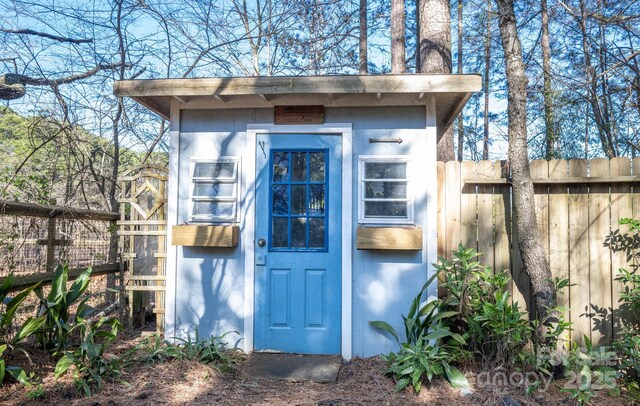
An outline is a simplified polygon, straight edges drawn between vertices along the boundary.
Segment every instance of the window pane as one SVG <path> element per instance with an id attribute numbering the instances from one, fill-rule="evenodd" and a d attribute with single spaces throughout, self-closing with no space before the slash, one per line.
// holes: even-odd
<path id="1" fill-rule="evenodd" d="M 320 215 L 324 214 L 325 210 L 325 187 L 323 183 L 319 185 L 310 185 L 309 208 L 309 215 Z"/>
<path id="2" fill-rule="evenodd" d="M 273 152 L 273 182 L 289 182 L 289 152 Z"/>
<path id="3" fill-rule="evenodd" d="M 324 240 L 325 232 L 325 218 L 309 218 L 309 248 L 325 248 L 325 238 Z"/>
<path id="4" fill-rule="evenodd" d="M 298 182 L 302 182 L 306 181 L 307 166 L 306 163 L 306 153 L 300 152 L 295 152 L 291 154 L 292 156 L 292 180 Z"/>
<path id="5" fill-rule="evenodd" d="M 229 218 L 234 217 L 235 213 L 234 212 L 235 202 L 221 202 L 199 201 L 195 201 L 193 205 L 193 216 L 202 216 L 225 217 Z"/>
<path id="6" fill-rule="evenodd" d="M 235 170 L 236 162 L 196 162 L 194 169 L 194 177 L 219 178 L 235 178 Z"/>
<path id="7" fill-rule="evenodd" d="M 323 182 L 325 177 L 325 152 L 309 152 L 310 170 L 310 180 L 313 182 Z"/>
<path id="8" fill-rule="evenodd" d="M 234 197 L 235 183 L 215 183 L 195 182 L 193 195 L 200 197 Z"/>
<path id="9" fill-rule="evenodd" d="M 291 218 L 292 225 L 291 230 L 291 247 L 306 247 L 306 218 Z"/>
<path id="10" fill-rule="evenodd" d="M 365 179 L 406 179 L 406 172 L 407 162 L 365 162 Z"/>
<path id="11" fill-rule="evenodd" d="M 292 214 L 306 214 L 306 185 L 292 185 L 292 194 L 291 201 L 292 211 L 291 209 Z"/>
<path id="12" fill-rule="evenodd" d="M 271 243 L 272 247 L 280 248 L 284 248 L 288 247 L 288 218 L 272 218 L 272 228 Z"/>
<path id="13" fill-rule="evenodd" d="M 280 215 L 284 215 L 289 214 L 288 187 L 287 185 L 277 185 L 273 187 L 272 201 L 273 207 L 273 214 Z"/>
<path id="14" fill-rule="evenodd" d="M 407 218 L 407 202 L 377 202 L 365 202 L 365 217 L 384 217 Z"/>
<path id="15" fill-rule="evenodd" d="M 407 184 L 404 182 L 365 182 L 365 198 L 407 198 Z"/>

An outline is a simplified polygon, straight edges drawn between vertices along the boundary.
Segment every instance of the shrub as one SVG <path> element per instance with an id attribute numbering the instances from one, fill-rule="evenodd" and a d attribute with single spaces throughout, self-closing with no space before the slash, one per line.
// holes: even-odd
<path id="1" fill-rule="evenodd" d="M 461 335 L 451 331 L 448 320 L 458 315 L 455 311 L 447 311 L 443 309 L 443 303 L 440 299 L 426 300 L 427 290 L 437 275 L 433 275 L 425 284 L 412 301 L 409 311 L 403 318 L 405 330 L 406 342 L 401 342 L 395 329 L 385 321 L 370 321 L 369 324 L 380 331 L 391 335 L 401 347 L 400 351 L 383 356 L 389 365 L 386 374 L 392 375 L 397 384 L 395 390 L 403 390 L 410 382 L 416 392 L 420 392 L 424 380 L 430 381 L 436 376 L 445 378 L 455 387 L 467 386 L 468 382 L 462 373 L 450 364 L 468 357 L 468 353 L 461 347 L 467 343 Z"/>
<path id="2" fill-rule="evenodd" d="M 30 293 L 39 286 L 39 283 L 25 289 L 17 294 L 12 298 L 8 296 L 14 283 L 14 276 L 11 272 L 4 280 L 0 287 L 0 303 L 4 303 L 3 309 L 0 313 L 0 385 L 6 376 L 10 376 L 15 380 L 25 385 L 29 384 L 30 379 L 21 367 L 17 366 L 7 366 L 3 357 L 4 353 L 12 350 L 19 344 L 35 333 L 44 324 L 44 317 L 28 318 L 20 327 L 14 335 L 13 330 L 13 323 L 16 313 L 23 302 Z"/>
<path id="3" fill-rule="evenodd" d="M 100 392 L 103 386 L 103 376 L 120 376 L 120 359 L 110 354 L 106 354 L 106 350 L 116 338 L 118 331 L 122 326 L 117 319 L 104 317 L 93 324 L 83 319 L 70 330 L 78 329 L 82 341 L 73 350 L 65 351 L 64 356 L 58 361 L 53 375 L 57 378 L 63 375 L 73 366 L 74 387 L 86 396 L 91 396 L 93 390 Z"/>
<path id="4" fill-rule="evenodd" d="M 477 259 L 481 254 L 472 249 L 459 245 L 457 250 L 453 251 L 451 260 L 440 257 L 434 266 L 441 281 L 440 287 L 445 289 L 446 293 L 443 300 L 444 309 L 456 312 L 456 317 L 449 321 L 455 323 L 451 327 L 460 332 L 469 343 L 469 350 L 490 361 L 497 360 L 508 363 L 518 357 L 520 353 L 531 341 L 533 330 L 529 322 L 523 316 L 527 313 L 520 311 L 518 302 L 512 303 L 512 297 L 507 288 L 509 277 L 506 271 L 493 271 L 489 266 L 482 266 Z"/>
<path id="5" fill-rule="evenodd" d="M 619 219 L 619 225 L 629 225 L 629 233 L 619 237 L 621 241 L 619 249 L 623 249 L 626 253 L 631 270 L 620 269 L 616 280 L 625 285 L 623 291 L 620 292 L 620 308 L 625 324 L 614 343 L 614 347 L 620 356 L 620 369 L 626 379 L 630 390 L 640 395 L 640 319 L 637 315 L 640 311 L 640 273 L 638 273 L 638 260 L 640 256 L 640 220 L 627 218 Z"/>
<path id="6" fill-rule="evenodd" d="M 44 296 L 42 289 L 36 289 L 36 293 L 40 300 L 40 308 L 39 313 L 45 318 L 45 322 L 37 334 L 38 341 L 43 348 L 55 353 L 61 351 L 71 343 L 71 332 L 74 331 L 73 326 L 77 325 L 81 319 L 85 319 L 96 310 L 87 304 L 91 296 L 87 296 L 80 300 L 80 298 L 88 287 L 91 271 L 90 267 L 77 277 L 75 281 L 68 288 L 68 266 L 59 265 L 56 269 L 51 284 L 51 289 L 48 295 Z M 78 303 L 75 315 L 71 316 L 71 307 Z"/>
<path id="7" fill-rule="evenodd" d="M 403 343 L 399 353 L 391 353 L 382 357 L 390 366 L 386 373 L 392 375 L 396 383 L 396 391 L 402 390 L 411 384 L 415 392 L 419 393 L 422 387 L 422 382 L 426 378 L 430 383 L 434 377 L 445 377 L 453 387 L 468 387 L 468 382 L 463 373 L 451 365 L 452 360 L 456 358 L 453 354 L 449 353 L 446 346 L 429 344 L 429 340 L 424 337 L 420 337 L 415 343 Z"/>
<path id="8" fill-rule="evenodd" d="M 567 392 L 575 401 L 578 405 L 584 405 L 597 396 L 598 391 L 607 389 L 611 390 L 615 390 L 616 386 L 616 379 L 619 375 L 617 371 L 609 365 L 615 360 L 615 353 L 608 351 L 603 347 L 594 350 L 590 339 L 586 335 L 584 336 L 585 346 L 583 350 L 575 345 L 565 363 L 567 368 L 566 375 L 569 379 L 565 384 L 562 391 Z"/>
<path id="9" fill-rule="evenodd" d="M 403 316 L 406 340 L 401 343 L 397 332 L 385 321 L 371 321 L 370 325 L 391 336 L 400 344 L 400 351 L 383 356 L 390 366 L 387 372 L 396 380 L 398 390 L 411 384 L 418 392 L 425 379 L 430 382 L 435 375 L 445 377 L 454 385 L 462 385 L 464 376 L 451 365 L 475 355 L 490 363 L 497 362 L 512 368 L 519 364 L 527 368 L 534 367 L 548 374 L 553 356 L 541 363 L 532 350 L 534 328 L 538 325 L 536 321 L 530 322 L 508 290 L 509 277 L 506 271 L 494 271 L 489 267 L 481 265 L 478 259 L 481 254 L 472 249 L 460 245 L 452 253 L 452 260 L 440 257 L 434 266 L 436 273 L 422 288 L 412 302 L 407 316 Z M 547 346 L 556 346 L 566 330 L 570 328 L 570 324 L 559 317 L 556 321 L 544 320 L 547 326 Z M 441 287 L 444 291 L 442 298 L 424 302 L 427 288 L 437 277 Z M 568 286 L 568 280 L 555 279 L 556 294 Z M 559 315 L 563 309 L 553 308 L 550 314 Z"/>

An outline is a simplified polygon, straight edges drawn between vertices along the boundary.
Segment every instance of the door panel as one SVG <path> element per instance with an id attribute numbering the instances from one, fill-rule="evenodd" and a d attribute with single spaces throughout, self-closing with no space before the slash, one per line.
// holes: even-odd
<path id="1" fill-rule="evenodd" d="M 254 346 L 256 350 L 271 350 L 296 353 L 340 354 L 341 299 L 341 137 L 330 135 L 307 135 L 261 134 L 257 136 L 256 179 L 255 312 Z"/>

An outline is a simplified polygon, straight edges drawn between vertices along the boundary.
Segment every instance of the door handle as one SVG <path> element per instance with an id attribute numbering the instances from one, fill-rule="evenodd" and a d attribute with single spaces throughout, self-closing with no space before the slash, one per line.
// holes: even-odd
<path id="1" fill-rule="evenodd" d="M 263 238 L 259 238 L 257 241 L 257 245 L 260 247 L 265 247 L 266 243 L 266 240 Z"/>

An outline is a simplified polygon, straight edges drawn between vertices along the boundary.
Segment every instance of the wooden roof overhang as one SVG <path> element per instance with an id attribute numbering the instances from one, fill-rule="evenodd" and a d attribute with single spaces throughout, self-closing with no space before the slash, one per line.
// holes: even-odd
<path id="1" fill-rule="evenodd" d="M 425 105 L 428 98 L 424 96 L 432 93 L 435 97 L 436 117 L 438 137 L 445 132 L 473 93 L 481 90 L 481 77 L 477 75 L 429 74 L 404 74 L 399 75 L 320 76 L 207 78 L 163 79 L 116 81 L 114 85 L 114 95 L 124 97 L 129 97 L 165 118 L 169 118 L 172 99 L 178 101 L 183 109 L 265 108 L 280 105 L 323 105 L 327 107 L 366 106 L 400 106 Z"/>

